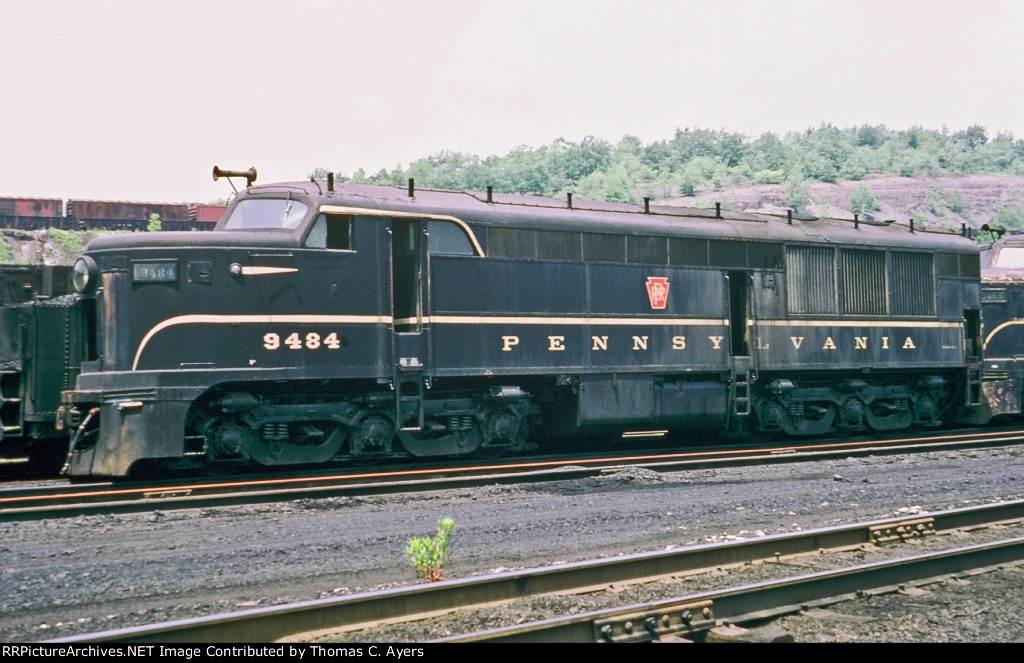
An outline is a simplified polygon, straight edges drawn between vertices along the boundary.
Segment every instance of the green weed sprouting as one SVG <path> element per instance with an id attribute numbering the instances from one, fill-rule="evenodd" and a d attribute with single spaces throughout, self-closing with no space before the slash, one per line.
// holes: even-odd
<path id="1" fill-rule="evenodd" d="M 412 563 L 418 576 L 425 582 L 443 581 L 443 573 L 450 556 L 450 539 L 456 523 L 452 517 L 443 517 L 438 520 L 437 532 L 436 536 L 410 539 L 405 550 L 406 555 Z"/>

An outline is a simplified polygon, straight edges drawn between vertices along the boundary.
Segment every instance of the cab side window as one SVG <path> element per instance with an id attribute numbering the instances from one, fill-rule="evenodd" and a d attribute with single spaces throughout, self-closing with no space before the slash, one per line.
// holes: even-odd
<path id="1" fill-rule="evenodd" d="M 350 215 L 336 215 L 320 214 L 317 218 L 305 241 L 305 246 L 311 248 L 323 248 L 335 250 L 354 250 L 353 233 L 354 217 Z"/>
<path id="2" fill-rule="evenodd" d="M 475 255 L 476 253 L 472 244 L 465 231 L 458 225 L 449 221 L 432 219 L 428 221 L 429 247 L 429 253 L 434 254 L 457 255 Z"/>

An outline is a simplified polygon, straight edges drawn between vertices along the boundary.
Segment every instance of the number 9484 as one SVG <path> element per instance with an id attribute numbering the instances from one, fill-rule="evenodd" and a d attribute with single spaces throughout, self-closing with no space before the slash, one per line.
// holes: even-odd
<path id="1" fill-rule="evenodd" d="M 323 337 L 319 333 L 313 332 L 308 333 L 303 336 L 296 332 L 290 333 L 282 340 L 278 333 L 270 332 L 263 335 L 263 345 L 266 350 L 277 350 L 283 347 L 293 350 L 307 349 L 312 350 L 324 348 L 333 350 L 340 349 L 342 341 L 334 331 Z"/>

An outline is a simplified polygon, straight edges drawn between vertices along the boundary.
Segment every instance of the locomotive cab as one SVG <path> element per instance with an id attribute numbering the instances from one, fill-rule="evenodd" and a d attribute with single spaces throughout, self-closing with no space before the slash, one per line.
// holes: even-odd
<path id="1" fill-rule="evenodd" d="M 481 250 L 468 224 L 448 215 L 350 206 L 301 186 L 251 187 L 236 198 L 214 231 L 102 237 L 92 242 L 76 268 L 82 293 L 95 299 L 97 360 L 85 364 L 76 389 L 65 394 L 64 415 L 74 432 L 69 473 L 124 477 L 138 459 L 159 461 L 183 468 L 221 463 L 302 464 L 356 456 L 437 455 L 473 452 L 481 447 L 522 447 L 529 405 L 515 385 L 493 384 L 479 394 L 461 388 L 428 400 L 430 357 L 427 279 L 430 255 L 480 256 Z"/>

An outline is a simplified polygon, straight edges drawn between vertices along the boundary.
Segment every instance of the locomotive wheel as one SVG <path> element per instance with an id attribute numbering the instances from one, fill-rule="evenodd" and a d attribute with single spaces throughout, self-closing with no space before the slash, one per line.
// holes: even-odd
<path id="1" fill-rule="evenodd" d="M 470 454 L 479 449 L 483 441 L 483 436 L 480 430 L 478 423 L 474 421 L 469 429 L 450 431 L 443 434 L 424 433 L 415 431 L 398 431 L 398 437 L 404 447 L 411 455 L 420 457 L 427 456 L 453 456 Z"/>
<path id="2" fill-rule="evenodd" d="M 512 452 L 520 451 L 524 446 L 529 428 L 527 421 L 518 417 L 515 412 L 509 409 L 498 409 L 491 412 L 486 421 L 487 431 L 487 438 L 475 452 L 475 456 L 486 459 L 496 459 L 507 455 Z"/>

